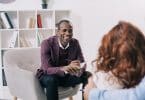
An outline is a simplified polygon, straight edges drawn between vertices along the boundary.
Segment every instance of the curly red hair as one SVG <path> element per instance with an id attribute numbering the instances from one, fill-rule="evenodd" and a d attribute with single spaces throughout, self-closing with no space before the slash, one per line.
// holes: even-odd
<path id="1" fill-rule="evenodd" d="M 123 22 L 120 22 L 114 27 L 103 37 L 101 45 L 99 49 L 99 56 L 97 57 L 97 61 L 96 65 L 97 67 L 97 71 L 102 70 L 106 72 L 112 71 L 113 75 L 117 77 L 122 84 L 123 82 L 124 88 L 128 88 L 133 87 L 139 83 L 144 76 L 145 74 L 145 38 L 142 32 L 136 27 L 130 23 L 122 21 Z"/>

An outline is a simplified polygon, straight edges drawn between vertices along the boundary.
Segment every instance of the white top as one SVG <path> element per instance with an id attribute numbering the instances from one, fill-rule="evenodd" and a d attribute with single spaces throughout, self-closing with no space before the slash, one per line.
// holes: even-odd
<path id="1" fill-rule="evenodd" d="M 66 47 L 63 47 L 59 39 L 58 38 L 59 47 L 61 47 L 63 49 L 67 49 L 69 46 L 69 41 Z"/>
<path id="2" fill-rule="evenodd" d="M 101 89 L 110 90 L 115 89 L 119 89 L 123 88 L 123 85 L 119 83 L 117 77 L 116 77 L 111 73 L 113 72 L 107 72 L 107 73 L 103 71 L 98 71 L 100 72 L 96 72 L 93 77 L 93 80 L 96 85 L 97 89 Z"/>

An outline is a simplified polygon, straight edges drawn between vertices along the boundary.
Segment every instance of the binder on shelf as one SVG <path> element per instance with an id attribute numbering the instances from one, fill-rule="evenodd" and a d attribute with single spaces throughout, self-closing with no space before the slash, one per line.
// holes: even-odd
<path id="1" fill-rule="evenodd" d="M 42 24 L 41 15 L 39 14 L 37 14 L 37 26 L 38 28 L 42 28 Z"/>
<path id="2" fill-rule="evenodd" d="M 14 48 L 16 44 L 18 33 L 18 31 L 14 31 L 13 35 L 12 36 L 9 41 L 8 47 L 10 48 Z"/>
<path id="3" fill-rule="evenodd" d="M 44 34 L 40 32 L 37 33 L 39 42 L 40 44 L 45 38 Z"/>
<path id="4" fill-rule="evenodd" d="M 37 41 L 39 47 L 41 42 L 39 34 L 37 32 Z"/>
<path id="5" fill-rule="evenodd" d="M 13 26 L 10 18 L 6 12 L 2 12 L 1 11 L 0 16 L 4 24 L 5 28 L 9 29 L 14 28 Z"/>

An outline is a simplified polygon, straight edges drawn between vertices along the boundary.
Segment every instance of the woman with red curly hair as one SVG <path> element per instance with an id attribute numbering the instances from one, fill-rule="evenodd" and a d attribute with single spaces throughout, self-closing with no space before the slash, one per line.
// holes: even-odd
<path id="1" fill-rule="evenodd" d="M 94 64 L 94 61 L 96 66 L 96 70 L 95 74 L 91 80 L 93 80 L 91 84 L 92 85 L 96 86 L 99 89 L 110 90 L 122 88 L 130 88 L 134 87 L 141 82 L 141 81 L 145 75 L 145 38 L 142 32 L 136 27 L 130 23 L 122 21 L 121 21 L 114 27 L 105 35 L 104 36 L 102 40 L 101 45 L 99 48 L 97 59 L 93 61 Z M 85 89 L 88 90 L 86 89 L 90 90 L 89 87 L 90 85 L 88 84 Z M 88 93 L 85 94 L 88 95 Z"/>

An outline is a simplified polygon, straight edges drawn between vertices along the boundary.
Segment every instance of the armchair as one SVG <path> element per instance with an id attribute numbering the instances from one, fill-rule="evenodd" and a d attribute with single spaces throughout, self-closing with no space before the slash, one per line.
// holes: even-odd
<path id="1" fill-rule="evenodd" d="M 17 100 L 17 97 L 22 99 L 25 100 L 46 100 L 45 92 L 44 92 L 39 83 L 39 82 L 35 76 L 37 68 L 41 67 L 40 66 L 40 48 L 28 48 L 26 49 L 18 49 L 6 51 L 4 55 L 4 68 L 6 76 L 6 80 L 7 80 L 8 87 L 12 95 L 15 96 L 14 99 L 15 100 Z M 62 98 L 70 97 L 70 100 L 72 100 L 72 96 L 76 94 L 79 88 L 79 84 L 78 86 L 65 88 L 61 87 L 60 86 L 58 90 L 59 95 L 59 99 L 64 99 Z"/>

